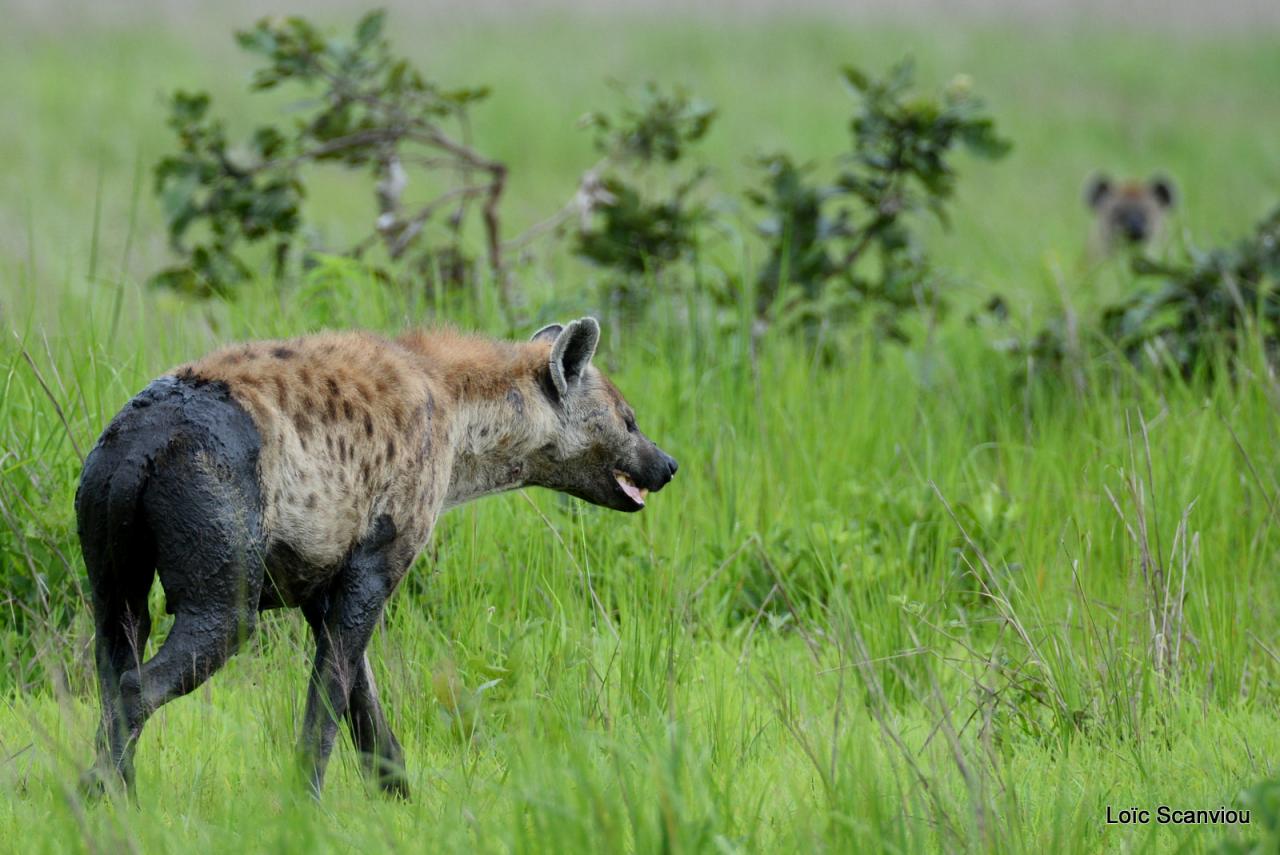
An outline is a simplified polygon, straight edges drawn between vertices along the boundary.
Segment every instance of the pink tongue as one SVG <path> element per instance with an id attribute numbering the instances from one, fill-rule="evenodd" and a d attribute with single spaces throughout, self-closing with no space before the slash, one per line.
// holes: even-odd
<path id="1" fill-rule="evenodd" d="M 639 490 L 639 488 L 620 479 L 616 479 L 618 483 L 626 494 L 634 501 L 638 504 L 645 505 L 644 499 Z"/>

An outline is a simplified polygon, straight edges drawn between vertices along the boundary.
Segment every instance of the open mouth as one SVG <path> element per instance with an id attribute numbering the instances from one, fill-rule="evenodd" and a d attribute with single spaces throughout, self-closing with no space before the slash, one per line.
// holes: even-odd
<path id="1" fill-rule="evenodd" d="M 636 485 L 632 478 L 626 473 L 620 470 L 614 470 L 613 474 L 616 482 L 627 497 L 640 507 L 645 506 L 645 499 L 649 491 Z"/>

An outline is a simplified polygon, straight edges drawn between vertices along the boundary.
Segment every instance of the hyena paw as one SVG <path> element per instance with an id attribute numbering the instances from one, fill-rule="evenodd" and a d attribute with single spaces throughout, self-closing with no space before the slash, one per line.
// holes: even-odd
<path id="1" fill-rule="evenodd" d="M 90 803 L 96 803 L 102 800 L 113 787 L 121 785 L 117 775 L 112 770 L 104 770 L 101 765 L 96 764 L 80 775 L 78 789 L 83 799 Z"/>
<path id="2" fill-rule="evenodd" d="M 411 800 L 410 790 L 406 776 L 402 773 L 385 773 L 380 776 L 378 783 L 381 792 L 387 797 L 407 802 Z"/>
<path id="3" fill-rule="evenodd" d="M 136 791 L 121 771 L 110 764 L 99 761 L 81 775 L 78 784 L 79 792 L 84 801 L 91 804 L 96 803 L 107 797 L 114 797 L 126 794 L 130 801 L 136 801 Z"/>

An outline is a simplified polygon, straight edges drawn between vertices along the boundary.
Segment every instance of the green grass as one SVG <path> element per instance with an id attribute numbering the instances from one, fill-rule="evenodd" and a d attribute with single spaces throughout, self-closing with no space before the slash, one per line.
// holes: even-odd
<path id="1" fill-rule="evenodd" d="M 346 325 L 392 331 L 431 318 L 428 303 L 340 271 L 277 291 L 262 285 L 233 306 L 194 307 L 137 285 L 164 257 L 160 224 L 140 170 L 166 148 L 160 93 L 171 86 L 209 87 L 239 115 L 253 112 L 240 90 L 246 68 L 220 32 L 70 30 L 0 36 L 1 107 L 27 121 L 0 125 L 0 247 L 0 576 L 10 585 L 0 609 L 0 838 L 32 851 L 456 850 L 461 851 L 1202 851 L 1227 830 L 1104 827 L 1105 807 L 1232 805 L 1243 788 L 1280 774 L 1280 604 L 1276 384 L 1250 356 L 1232 381 L 1179 383 L 1089 363 L 1084 391 L 1052 380 L 1032 384 L 957 313 L 913 349 L 853 349 L 829 367 L 796 342 L 767 339 L 753 364 L 744 332 L 715 323 L 701 294 L 658 304 L 640 327 L 607 326 L 602 355 L 649 433 L 682 462 L 680 476 L 642 515 L 623 517 L 540 492 L 506 495 L 453 512 L 394 600 L 372 654 L 391 719 L 406 748 L 414 801 L 400 805 L 365 792 L 347 742 L 340 744 L 322 805 L 303 796 L 291 766 L 310 649 L 298 614 L 270 614 L 249 649 L 198 692 L 164 708 L 146 729 L 138 754 L 141 807 L 81 804 L 72 784 L 89 757 L 96 703 L 71 503 L 79 461 L 113 413 L 154 375 L 221 342 Z M 729 190 L 750 179 L 749 155 L 779 145 L 816 158 L 840 150 L 848 106 L 834 73 L 842 61 L 880 67 L 910 50 L 928 81 L 970 72 L 1018 149 L 1005 164 L 966 163 L 954 230 L 933 236 L 938 257 L 967 278 L 955 299 L 963 307 L 998 289 L 1034 319 L 1064 292 L 1085 309 L 1126 279 L 1081 275 L 1086 223 L 1079 192 L 1089 169 L 1168 170 L 1184 189 L 1180 226 L 1202 244 L 1240 235 L 1280 190 L 1273 38 L 863 28 L 802 21 L 725 25 L 561 20 L 435 31 L 415 23 L 399 39 L 452 81 L 494 85 L 475 134 L 513 167 L 511 218 L 530 223 L 565 197 L 592 154 L 574 119 L 607 98 L 604 78 L 683 80 L 723 106 L 705 155 Z M 538 321 L 595 307 L 595 274 L 555 254 L 524 272 Z M 353 181 L 323 184 L 312 209 L 327 234 L 355 234 L 364 213 L 349 206 Z M 499 329 L 491 304 L 459 301 L 448 316 L 462 325 Z M 727 239 L 715 259 L 741 272 L 760 260 L 760 247 Z"/>

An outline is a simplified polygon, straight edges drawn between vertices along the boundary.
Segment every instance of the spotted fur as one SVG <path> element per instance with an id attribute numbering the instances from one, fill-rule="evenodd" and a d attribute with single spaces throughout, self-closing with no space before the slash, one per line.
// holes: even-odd
<path id="1" fill-rule="evenodd" d="M 132 790 L 132 751 L 144 721 L 160 705 L 195 688 L 225 661 L 252 629 L 256 610 L 298 605 L 313 628 L 318 648 L 301 741 L 317 794 L 339 717 L 346 716 L 371 774 L 390 792 L 405 793 L 400 750 L 382 712 L 364 651 L 383 604 L 428 539 L 442 511 L 480 496 L 524 486 L 544 486 L 625 512 L 642 509 L 644 492 L 660 490 L 675 473 L 676 463 L 637 429 L 634 412 L 614 386 L 591 363 L 600 330 L 590 318 L 546 328 L 524 343 L 500 342 L 444 330 L 411 333 L 393 340 L 366 333 L 333 333 L 233 346 L 178 368 L 153 383 L 115 418 L 87 460 L 76 502 L 81 541 L 93 593 L 103 717 L 92 784 L 119 775 Z M 158 573 L 175 626 L 155 658 L 136 664 L 150 627 L 146 594 Z"/>

